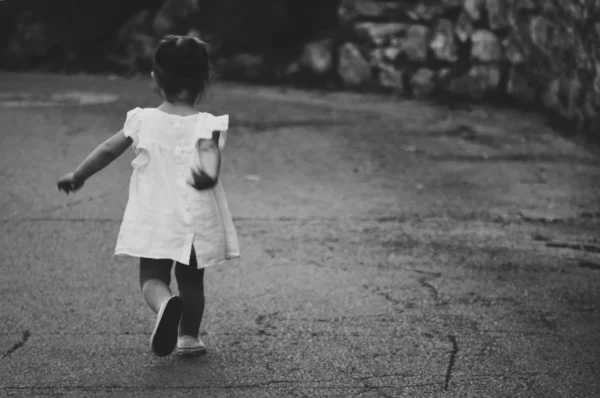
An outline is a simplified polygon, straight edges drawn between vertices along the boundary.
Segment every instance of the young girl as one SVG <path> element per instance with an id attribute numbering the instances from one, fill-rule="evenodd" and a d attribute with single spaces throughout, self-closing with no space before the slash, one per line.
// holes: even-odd
<path id="1" fill-rule="evenodd" d="M 86 180 L 116 159 L 132 144 L 136 155 L 132 163 L 133 171 L 129 187 L 129 198 L 116 244 L 115 255 L 128 255 L 140 258 L 140 286 L 145 300 L 153 311 L 158 314 L 155 327 L 151 337 L 151 347 L 157 356 L 166 356 L 174 350 L 181 355 L 198 355 L 205 352 L 205 346 L 198 336 L 205 303 L 203 278 L 204 268 L 217 265 L 240 256 L 237 237 L 224 193 L 218 178 L 220 163 L 220 150 L 224 149 L 228 124 L 228 115 L 216 117 L 196 110 L 193 105 L 203 95 L 210 76 L 210 62 L 205 44 L 197 38 L 178 36 L 168 36 L 160 42 L 155 53 L 152 76 L 160 89 L 164 102 L 157 108 L 134 109 L 129 111 L 123 129 L 96 148 L 75 171 L 67 174 L 58 181 L 58 188 L 67 193 L 78 190 Z M 174 296 L 170 289 L 172 263 L 180 296 Z"/>

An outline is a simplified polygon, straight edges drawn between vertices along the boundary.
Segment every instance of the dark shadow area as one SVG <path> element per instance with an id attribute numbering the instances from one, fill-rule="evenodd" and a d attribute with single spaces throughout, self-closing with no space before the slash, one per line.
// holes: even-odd
<path id="1" fill-rule="evenodd" d="M 260 56 L 261 68 L 268 71 L 271 67 L 276 68 L 296 57 L 307 42 L 327 36 L 336 29 L 339 1 L 303 0 L 199 0 L 185 1 L 163 0 L 108 0 L 100 2 L 84 2 L 76 0 L 10 0 L 0 2 L 0 68 L 11 70 L 30 70 L 60 72 L 119 73 L 148 72 L 151 67 L 153 51 L 159 39 L 168 34 L 197 34 L 210 44 L 215 59 L 242 53 Z M 242 63 L 243 68 L 254 66 Z"/>
<path id="2" fill-rule="evenodd" d="M 582 251 L 589 253 L 600 253 L 600 247 L 594 245 L 586 244 L 569 243 L 555 242 L 548 242 L 545 246 L 552 248 L 558 248 L 575 250 Z"/>
<path id="3" fill-rule="evenodd" d="M 493 155 L 488 156 L 478 155 L 457 154 L 439 155 L 428 155 L 428 158 L 433 161 L 452 161 L 469 163 L 502 162 L 546 163 L 554 163 L 577 164 L 595 166 L 600 166 L 600 159 L 589 159 L 572 156 L 564 155 L 542 154 L 517 153 L 513 154 Z"/>
<path id="4" fill-rule="evenodd" d="M 297 120 L 265 121 L 238 121 L 237 119 L 233 127 L 238 128 L 245 128 L 255 132 L 260 132 L 270 130 L 288 128 L 313 127 L 347 126 L 352 124 L 351 122 L 347 122 L 331 119 L 314 119 L 312 120 L 309 119 L 305 120 Z"/>
<path id="5" fill-rule="evenodd" d="M 595 270 L 600 270 L 600 263 L 597 263 L 589 261 L 582 260 L 578 262 L 578 266 L 582 268 L 585 268 Z"/>

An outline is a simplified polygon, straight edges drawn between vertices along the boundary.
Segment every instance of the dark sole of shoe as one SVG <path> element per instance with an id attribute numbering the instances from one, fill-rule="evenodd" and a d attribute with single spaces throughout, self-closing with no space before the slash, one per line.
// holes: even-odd
<path id="1" fill-rule="evenodd" d="M 202 348 L 204 349 L 185 350 L 177 349 L 176 351 L 176 355 L 181 356 L 200 356 L 206 354 L 206 348 Z"/>
<path id="2" fill-rule="evenodd" d="M 157 320 L 157 324 L 151 338 L 151 347 L 154 353 L 160 357 L 166 356 L 172 353 L 176 346 L 178 337 L 178 327 L 183 311 L 183 302 L 180 298 L 175 296 L 169 299 L 159 320 Z"/>

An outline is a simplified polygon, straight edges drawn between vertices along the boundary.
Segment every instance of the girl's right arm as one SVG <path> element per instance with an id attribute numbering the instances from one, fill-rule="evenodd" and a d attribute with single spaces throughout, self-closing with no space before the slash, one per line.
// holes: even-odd
<path id="1" fill-rule="evenodd" d="M 58 181 L 58 189 L 65 191 L 67 194 L 71 191 L 75 191 L 79 189 L 87 179 L 107 166 L 121 155 L 132 143 L 131 138 L 125 136 L 122 130 L 101 144 L 89 154 L 83 162 L 77 167 L 75 171 L 67 174 Z"/>

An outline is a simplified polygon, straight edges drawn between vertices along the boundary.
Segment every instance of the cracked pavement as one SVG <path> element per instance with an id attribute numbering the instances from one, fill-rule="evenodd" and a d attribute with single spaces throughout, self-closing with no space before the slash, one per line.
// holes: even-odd
<path id="1" fill-rule="evenodd" d="M 347 93 L 323 93 L 229 84 L 218 85 L 209 93 L 205 110 L 231 115 L 230 137 L 223 158 L 223 182 L 240 239 L 243 260 L 206 271 L 207 306 L 201 332 L 209 353 L 199 358 L 154 357 L 147 346 L 154 319 L 139 293 L 136 259 L 112 257 L 126 198 L 132 151 L 92 178 L 76 195 L 66 197 L 56 191 L 55 180 L 82 160 L 87 153 L 121 127 L 128 109 L 158 104 L 146 81 L 79 76 L 1 74 L 0 91 L 38 93 L 81 91 L 117 94 L 119 102 L 89 106 L 0 108 L 0 250 L 2 257 L 0 284 L 0 396 L 123 397 L 405 397 L 592 397 L 600 395 L 600 202 L 600 158 L 594 149 L 558 136 L 537 115 L 482 107 L 450 109 L 429 104 Z"/>

